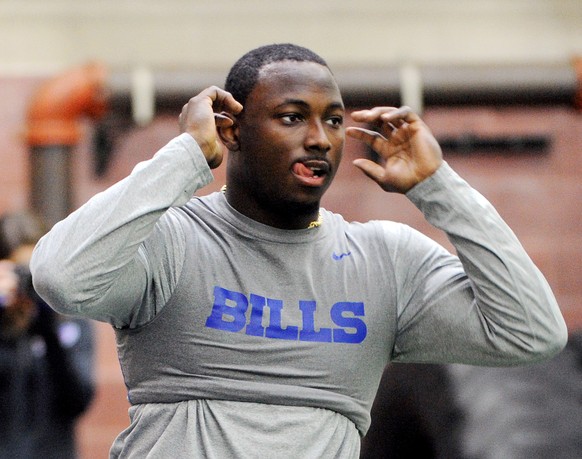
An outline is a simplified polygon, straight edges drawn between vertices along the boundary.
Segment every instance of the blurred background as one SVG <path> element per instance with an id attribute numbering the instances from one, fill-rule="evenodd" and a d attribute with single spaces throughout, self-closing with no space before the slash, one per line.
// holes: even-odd
<path id="1" fill-rule="evenodd" d="M 33 207 L 51 224 L 124 176 L 178 133 L 177 117 L 184 102 L 211 83 L 222 86 L 228 68 L 245 52 L 261 44 L 291 42 L 311 48 L 326 59 L 336 75 L 349 109 L 379 105 L 410 105 L 421 113 L 443 147 L 446 161 L 496 206 L 549 280 L 572 332 L 582 327 L 582 4 L 581 0 L 410 0 L 405 2 L 389 0 L 297 0 L 290 2 L 247 0 L 135 0 L 0 0 L 0 213 Z M 97 323 L 96 398 L 78 426 L 83 459 L 106 457 L 113 438 L 128 424 L 125 389 L 117 360 L 112 329 Z M 347 141 L 344 163 L 324 202 L 325 207 L 342 213 L 350 220 L 384 218 L 406 222 L 450 247 L 444 236 L 426 224 L 418 211 L 401 196 L 386 195 L 351 166 L 351 159 L 371 154 L 353 141 Z M 218 169 L 215 182 L 199 193 L 217 190 L 224 182 L 224 168 Z"/>

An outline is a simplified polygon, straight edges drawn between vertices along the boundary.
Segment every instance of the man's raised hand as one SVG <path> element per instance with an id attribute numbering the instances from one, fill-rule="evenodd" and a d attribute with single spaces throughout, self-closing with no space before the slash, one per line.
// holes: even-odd
<path id="1" fill-rule="evenodd" d="M 365 174 L 378 183 L 380 187 L 386 191 L 405 193 L 417 184 L 432 175 L 443 162 L 441 148 L 425 123 L 408 107 L 376 107 L 371 109 L 353 112 L 351 116 L 355 121 L 371 125 L 377 130 L 371 130 L 358 127 L 350 127 L 345 130 L 347 135 L 364 142 L 372 148 L 384 161 L 381 165 L 369 160 L 361 158 L 354 160 L 353 164 L 362 170 Z"/>
<path id="2" fill-rule="evenodd" d="M 223 159 L 223 147 L 216 130 L 217 126 L 226 127 L 231 126 L 234 122 L 229 116 L 236 116 L 242 109 L 242 105 L 234 99 L 230 93 L 215 86 L 211 86 L 190 99 L 183 107 L 179 119 L 180 131 L 189 133 L 196 141 L 200 147 L 210 167 L 215 168 L 219 166 Z"/>

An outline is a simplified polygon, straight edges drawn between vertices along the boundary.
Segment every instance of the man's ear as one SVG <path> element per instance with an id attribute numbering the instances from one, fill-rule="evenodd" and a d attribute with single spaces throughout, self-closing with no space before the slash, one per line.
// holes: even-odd
<path id="1" fill-rule="evenodd" d="M 221 140 L 226 147 L 230 151 L 237 151 L 240 149 L 239 136 L 239 125 L 235 117 L 229 114 L 223 112 L 221 115 L 228 117 L 232 122 L 232 124 L 228 126 L 224 126 L 223 123 L 217 122 L 217 132 Z"/>

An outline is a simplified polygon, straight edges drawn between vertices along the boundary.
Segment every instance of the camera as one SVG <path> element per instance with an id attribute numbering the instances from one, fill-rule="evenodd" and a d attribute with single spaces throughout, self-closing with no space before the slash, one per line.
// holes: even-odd
<path id="1" fill-rule="evenodd" d="M 27 266 L 18 265 L 14 268 L 14 272 L 17 276 L 18 280 L 18 289 L 20 293 L 25 295 L 29 298 L 36 303 L 40 300 L 40 298 L 34 289 L 32 281 L 32 276 Z M 0 294 L 0 310 L 6 307 L 6 303 L 7 299 L 4 295 Z"/>

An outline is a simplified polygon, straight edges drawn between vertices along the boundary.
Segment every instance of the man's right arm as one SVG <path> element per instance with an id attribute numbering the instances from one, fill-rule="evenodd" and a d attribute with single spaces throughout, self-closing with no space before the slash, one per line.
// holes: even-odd
<path id="1" fill-rule="evenodd" d="M 86 317 L 111 323 L 117 327 L 134 326 L 141 307 L 155 311 L 154 299 L 146 293 L 152 288 L 153 272 L 141 243 L 151 235 L 160 219 L 170 207 L 185 205 L 196 190 L 212 181 L 212 175 L 205 157 L 197 144 L 189 134 L 182 134 L 170 142 L 151 159 L 137 165 L 129 176 L 91 199 L 87 203 L 57 224 L 38 243 L 30 263 L 36 290 L 53 308 L 62 313 Z"/>

